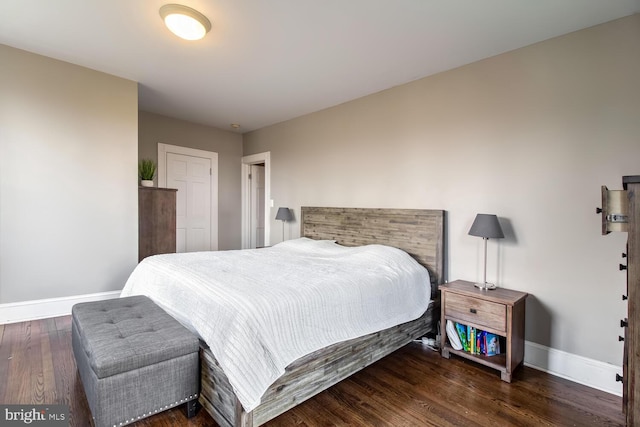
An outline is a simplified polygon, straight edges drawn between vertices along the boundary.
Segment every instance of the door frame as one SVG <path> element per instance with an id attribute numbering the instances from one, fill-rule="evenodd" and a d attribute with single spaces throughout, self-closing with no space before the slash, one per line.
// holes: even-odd
<path id="1" fill-rule="evenodd" d="M 210 227 L 210 250 L 214 251 L 218 250 L 218 154 L 214 152 L 162 143 L 158 143 L 158 167 L 157 171 L 158 181 L 158 187 L 162 188 L 166 188 L 166 173 L 167 169 L 166 162 L 166 155 L 169 153 L 184 155 L 195 157 L 207 158 L 211 160 L 210 182 L 211 186 Z"/>
<path id="2" fill-rule="evenodd" d="M 251 245 L 251 229 L 251 212 L 250 208 L 251 204 L 251 184 L 249 179 L 250 169 L 251 165 L 264 163 L 265 167 L 265 193 L 264 210 L 265 214 L 264 227 L 264 241 L 265 246 L 270 246 L 271 211 L 270 176 L 270 152 L 265 152 L 242 157 L 241 172 L 241 196 L 242 200 L 241 213 L 241 245 L 242 249 L 248 249 Z"/>

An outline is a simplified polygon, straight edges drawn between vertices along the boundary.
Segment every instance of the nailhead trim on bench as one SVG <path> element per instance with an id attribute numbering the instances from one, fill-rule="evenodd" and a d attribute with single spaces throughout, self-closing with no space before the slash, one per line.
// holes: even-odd
<path id="1" fill-rule="evenodd" d="M 158 408 L 138 416 L 113 425 L 113 427 L 117 427 L 126 425 L 135 421 L 140 420 L 147 417 L 177 406 L 184 403 L 198 398 L 198 394 L 195 394 L 176 402 L 171 405 L 166 405 L 163 407 Z"/>

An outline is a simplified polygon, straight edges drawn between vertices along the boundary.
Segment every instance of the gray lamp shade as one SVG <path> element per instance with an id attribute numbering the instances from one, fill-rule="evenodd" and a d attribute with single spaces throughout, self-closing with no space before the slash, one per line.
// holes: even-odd
<path id="1" fill-rule="evenodd" d="M 468 233 L 469 235 L 487 238 L 504 238 L 504 234 L 496 215 L 490 214 L 477 214 L 477 215 Z"/>
<path id="2" fill-rule="evenodd" d="M 288 207 L 280 207 L 278 210 L 275 218 L 276 220 L 289 221 L 293 219 L 293 217 Z"/>

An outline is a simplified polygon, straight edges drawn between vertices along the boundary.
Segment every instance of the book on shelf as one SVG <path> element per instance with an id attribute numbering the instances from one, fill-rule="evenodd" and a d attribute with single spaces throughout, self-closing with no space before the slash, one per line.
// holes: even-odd
<path id="1" fill-rule="evenodd" d="M 477 354 L 476 349 L 476 331 L 475 327 L 467 326 L 467 336 L 469 343 L 469 352 L 472 354 Z"/>
<path id="2" fill-rule="evenodd" d="M 462 324 L 455 322 L 455 327 L 463 347 L 463 350 L 472 354 L 490 356 L 500 354 L 500 340 L 498 335 L 481 330 L 471 326 Z"/>
<path id="3" fill-rule="evenodd" d="M 485 337 L 486 341 L 486 350 L 485 355 L 490 356 L 500 354 L 500 343 L 499 336 L 491 333 L 486 333 Z"/>
<path id="4" fill-rule="evenodd" d="M 468 352 L 469 350 L 469 346 L 466 333 L 466 326 L 460 324 L 456 322 L 455 325 L 461 342 L 463 346 L 463 350 Z"/>

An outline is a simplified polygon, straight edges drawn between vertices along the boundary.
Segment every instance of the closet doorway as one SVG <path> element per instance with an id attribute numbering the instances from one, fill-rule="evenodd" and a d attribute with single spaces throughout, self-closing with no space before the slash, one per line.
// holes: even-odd
<path id="1" fill-rule="evenodd" d="M 242 248 L 246 249 L 270 246 L 270 216 L 271 210 L 270 187 L 270 152 L 266 152 L 242 157 Z"/>

